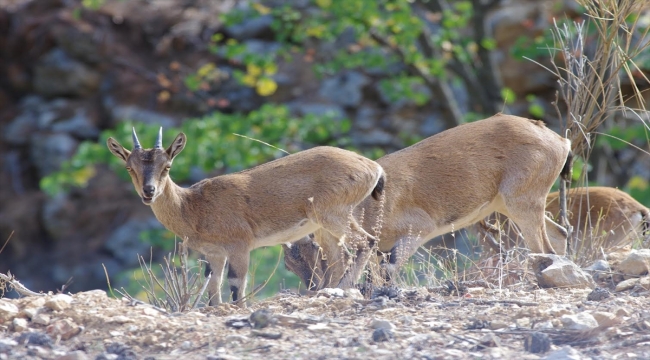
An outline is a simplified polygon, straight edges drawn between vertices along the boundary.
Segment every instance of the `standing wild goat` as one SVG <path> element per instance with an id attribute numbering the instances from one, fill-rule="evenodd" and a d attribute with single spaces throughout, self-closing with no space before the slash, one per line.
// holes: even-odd
<path id="1" fill-rule="evenodd" d="M 574 249 L 586 248 L 605 249 L 617 246 L 631 244 L 634 240 L 643 239 L 648 236 L 650 217 L 650 210 L 623 191 L 610 187 L 578 187 L 567 190 L 567 215 L 570 225 L 574 227 L 573 235 Z M 499 242 L 498 229 L 483 222 L 478 226 L 478 231 L 485 236 L 487 244 L 496 252 L 513 248 L 519 243 L 520 239 L 516 231 L 505 225 L 505 219 L 497 214 L 493 214 L 487 221 L 497 220 L 499 224 L 504 224 L 501 240 Z M 559 192 L 552 192 L 547 197 L 546 211 L 556 217 L 559 213 Z"/>
<path id="2" fill-rule="evenodd" d="M 173 159 L 182 151 L 186 143 L 186 136 L 181 132 L 167 149 L 162 148 L 162 127 L 153 149 L 143 149 L 133 129 L 133 150 L 129 151 L 112 138 L 107 139 L 108 150 L 124 161 L 133 183 L 144 204 L 151 206 L 156 217 L 165 227 L 184 240 L 189 247 L 205 255 L 214 273 L 208 286 L 212 304 L 221 302 L 222 275 L 227 260 L 228 266 L 228 279 L 233 300 L 242 299 L 245 289 L 251 250 L 264 246 L 270 246 L 297 240 L 321 228 L 333 236 L 332 241 L 337 242 L 343 237 L 348 226 L 373 240 L 349 215 L 350 210 L 371 194 L 376 200 L 381 194 L 385 179 L 383 169 L 375 162 L 349 151 L 331 147 L 318 147 L 281 158 L 244 171 L 203 180 L 188 188 L 181 188 L 173 182 L 169 175 Z"/>
<path id="3" fill-rule="evenodd" d="M 546 196 L 560 173 L 567 177 L 570 172 L 570 142 L 544 126 L 543 122 L 502 114 L 498 114 L 490 118 L 458 126 L 423 140 L 414 145 L 376 160 L 385 170 L 389 180 L 386 185 L 382 227 L 378 247 L 381 252 L 389 254 L 388 263 L 383 265 L 388 275 L 399 268 L 423 243 L 434 237 L 472 225 L 495 211 L 505 215 L 516 223 L 523 234 L 525 243 L 532 252 L 565 254 L 566 230 L 545 216 Z M 325 262 L 317 256 L 318 248 L 310 243 L 308 239 L 303 239 L 286 251 L 285 262 L 288 268 L 296 273 L 313 288 L 335 286 L 348 287 L 352 283 L 340 281 L 342 272 L 340 265 L 346 263 L 345 259 L 329 259 Z M 355 211 L 356 216 L 363 210 L 367 214 L 376 214 L 378 205 L 365 199 Z M 318 245 L 325 242 L 318 238 L 330 236 L 321 231 L 314 234 Z M 300 275 L 311 273 L 311 278 Z"/>

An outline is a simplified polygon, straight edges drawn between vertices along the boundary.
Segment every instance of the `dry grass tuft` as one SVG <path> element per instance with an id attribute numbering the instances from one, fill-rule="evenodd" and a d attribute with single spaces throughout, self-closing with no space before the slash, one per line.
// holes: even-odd
<path id="1" fill-rule="evenodd" d="M 203 275 L 204 269 L 203 261 L 199 261 L 195 266 L 189 266 L 187 250 L 183 244 L 176 242 L 173 252 L 163 258 L 164 264 L 158 264 L 160 273 L 157 272 L 151 262 L 147 263 L 142 256 L 138 256 L 144 281 L 137 280 L 146 296 L 149 304 L 172 313 L 188 311 L 196 308 L 200 305 L 206 305 L 209 300 L 205 294 L 210 275 L 205 279 Z M 122 287 L 118 293 L 131 301 L 138 301 Z"/>

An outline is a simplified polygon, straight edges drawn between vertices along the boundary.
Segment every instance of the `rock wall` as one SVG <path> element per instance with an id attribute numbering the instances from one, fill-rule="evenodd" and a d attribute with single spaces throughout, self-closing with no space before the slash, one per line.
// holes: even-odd
<path id="1" fill-rule="evenodd" d="M 132 185 L 119 180 L 114 173 L 101 166 L 87 187 L 49 199 L 38 188 L 39 181 L 72 155 L 81 141 L 97 139 L 99 133 L 126 119 L 169 126 L 179 125 L 185 119 L 216 111 L 251 111 L 266 101 L 286 103 L 295 115 L 333 113 L 353 120 L 352 137 L 357 147 L 380 146 L 391 152 L 404 146 L 399 134 L 416 134 L 423 137 L 445 130 L 438 104 L 435 100 L 421 107 L 408 102 L 394 103 L 386 98 L 377 81 L 383 74 L 371 71 L 345 71 L 321 80 L 315 77 L 309 57 L 299 56 L 281 63 L 276 79 L 280 88 L 267 100 L 228 77 L 208 95 L 217 101 L 206 101 L 186 89 L 183 84 L 184 76 L 208 62 L 215 62 L 225 74 L 231 74 L 234 65 L 207 50 L 210 37 L 216 32 L 221 32 L 261 54 L 277 46 L 269 37 L 270 18 L 265 16 L 226 28 L 219 21 L 218 15 L 242 4 L 231 1 L 147 1 L 141 0 L 109 1 L 98 11 L 83 9 L 79 2 L 62 0 L 0 0 L 0 167 L 0 242 L 12 237 L 0 255 L 0 272 L 12 271 L 27 287 L 37 290 L 53 290 L 72 280 L 69 290 L 74 291 L 106 287 L 103 263 L 111 275 L 137 266 L 136 253 L 148 254 L 149 246 L 138 240 L 140 230 L 160 228 L 150 211 L 133 195 Z M 508 50 L 515 40 L 513 34 L 537 34 L 548 29 L 550 2 L 512 1 L 497 9 L 490 18 L 488 27 L 496 37 L 498 48 L 493 54 L 499 67 L 502 81 L 523 99 L 525 94 L 534 93 L 543 99 L 552 99 L 554 82 L 550 74 L 528 62 L 512 60 Z M 471 110 L 472 91 L 456 85 L 453 89 L 465 112 Z M 351 40 L 344 36 L 333 44 L 318 44 L 320 51 L 331 51 Z M 519 101 L 509 107 L 510 112 L 528 117 L 526 105 Z M 310 6 L 307 1 L 292 1 L 293 6 Z M 164 89 L 170 97 L 163 100 L 158 96 Z"/>

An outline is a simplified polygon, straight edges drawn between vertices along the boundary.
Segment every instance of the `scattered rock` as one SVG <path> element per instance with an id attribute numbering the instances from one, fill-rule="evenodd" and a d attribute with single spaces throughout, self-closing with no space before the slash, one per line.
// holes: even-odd
<path id="1" fill-rule="evenodd" d="M 501 346 L 501 342 L 499 338 L 493 333 L 489 333 L 479 339 L 479 341 L 476 347 L 477 350 L 481 350 L 486 348 L 499 347 Z"/>
<path id="2" fill-rule="evenodd" d="M 600 326 L 594 316 L 586 312 L 582 312 L 574 315 L 563 315 L 560 319 L 565 329 L 574 330 L 592 330 Z"/>
<path id="3" fill-rule="evenodd" d="M 14 317 L 18 315 L 19 311 L 19 308 L 15 305 L 7 300 L 1 299 L 0 300 L 0 320 L 3 321 L 11 321 Z"/>
<path id="4" fill-rule="evenodd" d="M 516 319 L 515 322 L 517 328 L 530 328 L 531 324 L 531 322 L 530 318 L 525 317 L 525 318 Z"/>
<path id="5" fill-rule="evenodd" d="M 611 268 L 609 264 L 606 260 L 600 259 L 589 266 L 583 269 L 589 273 L 595 281 L 597 281 L 604 276 L 609 276 L 607 273 L 611 272 Z"/>
<path id="6" fill-rule="evenodd" d="M 588 359 L 585 357 L 577 350 L 569 346 L 564 346 L 562 348 L 552 352 L 542 359 L 545 360 L 579 360 Z"/>
<path id="7" fill-rule="evenodd" d="M 387 297 L 388 299 L 392 299 L 396 298 L 400 296 L 401 290 L 398 288 L 394 286 L 381 286 L 383 287 L 378 287 L 374 288 L 371 295 L 371 299 L 373 299 L 377 298 L 381 296 Z"/>
<path id="8" fill-rule="evenodd" d="M 392 331 L 396 328 L 394 324 L 387 320 L 381 319 L 373 319 L 372 323 L 371 324 L 371 328 L 376 329 L 384 328 L 385 329 Z"/>
<path id="9" fill-rule="evenodd" d="M 229 319 L 225 321 L 226 326 L 231 327 L 236 329 L 240 329 L 246 327 L 250 327 L 251 325 L 248 318 L 242 318 L 238 317 L 238 318 Z"/>
<path id="10" fill-rule="evenodd" d="M 599 328 L 605 328 L 610 327 L 619 323 L 619 320 L 615 314 L 608 312 L 596 311 L 598 312 L 593 312 L 592 315 L 594 317 L 598 324 Z"/>
<path id="11" fill-rule="evenodd" d="M 100 74 L 80 62 L 69 57 L 67 53 L 59 48 L 55 49 L 43 56 L 41 61 L 34 69 L 33 85 L 36 92 L 49 97 L 56 96 L 83 96 L 90 92 L 95 91 L 99 86 L 101 78 Z"/>
<path id="12" fill-rule="evenodd" d="M 19 343 L 14 340 L 9 338 L 0 338 L 0 354 L 5 353 L 7 353 L 11 351 L 13 347 L 17 346 L 18 344 Z"/>
<path id="13" fill-rule="evenodd" d="M 547 288 L 557 287 L 562 288 L 594 288 L 595 285 L 591 277 L 580 269 L 576 264 L 565 258 L 560 256 L 549 254 L 530 254 L 533 261 L 533 268 L 540 287 Z"/>
<path id="14" fill-rule="evenodd" d="M 612 294 L 607 290 L 608 289 L 596 287 L 589 295 L 588 293 L 587 300 L 590 301 L 600 301 L 609 298 Z"/>
<path id="15" fill-rule="evenodd" d="M 360 290 L 355 288 L 349 288 L 344 290 L 345 296 L 347 298 L 355 299 L 360 300 L 358 299 L 363 299 L 363 295 L 362 295 Z"/>
<path id="16" fill-rule="evenodd" d="M 60 319 L 55 321 L 46 328 L 46 332 L 53 337 L 59 337 L 63 340 L 67 340 L 81 333 L 82 329 L 81 327 L 77 325 L 72 321 L 68 319 Z"/>
<path id="17" fill-rule="evenodd" d="M 506 328 L 510 325 L 504 321 L 494 320 L 490 322 L 490 329 L 495 330 Z"/>
<path id="18" fill-rule="evenodd" d="M 272 312 L 267 309 L 260 309 L 252 313 L 249 318 L 249 322 L 254 329 L 261 329 L 266 327 L 270 325 L 273 321 L 273 316 Z"/>
<path id="19" fill-rule="evenodd" d="M 73 300 L 72 296 L 64 294 L 56 294 L 48 299 L 44 304 L 48 308 L 54 311 L 59 311 L 64 310 L 70 307 Z"/>
<path id="20" fill-rule="evenodd" d="M 28 345 L 26 344 L 41 346 L 52 347 L 53 342 L 51 337 L 45 333 L 41 332 L 24 332 L 19 335 L 17 339 L 16 339 L 19 344 L 23 344 Z"/>
<path id="21" fill-rule="evenodd" d="M 650 268 L 650 249 L 641 249 L 637 250 L 632 250 L 627 257 L 623 260 L 616 266 L 616 270 L 626 275 L 631 275 L 635 276 L 647 274 Z"/>
<path id="22" fill-rule="evenodd" d="M 51 134 L 41 133 L 37 133 L 32 136 L 31 141 L 31 149 L 30 154 L 32 161 L 38 170 L 41 178 L 55 171 L 60 169 L 62 163 L 70 158 L 73 154 L 77 147 L 78 141 L 68 134 L 64 133 L 55 133 Z"/>
<path id="23" fill-rule="evenodd" d="M 639 278 L 632 278 L 620 282 L 616 285 L 615 290 L 617 292 L 625 291 L 634 288 L 639 282 Z"/>
<path id="24" fill-rule="evenodd" d="M 529 352 L 535 354 L 543 354 L 551 349 L 551 338 L 546 334 L 539 332 L 533 332 L 535 333 L 530 333 L 524 342 L 524 349 Z"/>
<path id="25" fill-rule="evenodd" d="M 615 315 L 625 317 L 630 316 L 630 312 L 628 309 L 621 307 L 615 311 Z"/>
<path id="26" fill-rule="evenodd" d="M 28 329 L 28 323 L 27 319 L 23 318 L 14 318 L 12 323 L 14 332 L 22 332 Z"/>
<path id="27" fill-rule="evenodd" d="M 77 351 L 73 351 L 66 354 L 57 358 L 56 360 L 84 360 L 88 359 L 88 358 L 85 352 L 78 350 Z"/>
<path id="28" fill-rule="evenodd" d="M 51 319 L 49 315 L 41 313 L 39 313 L 32 318 L 32 322 L 35 324 L 47 326 L 50 323 Z"/>
<path id="29" fill-rule="evenodd" d="M 320 89 L 319 94 L 325 98 L 339 105 L 346 107 L 357 107 L 360 105 L 362 98 L 362 88 L 369 83 L 369 79 L 364 75 L 355 71 L 349 71 L 337 75 L 331 78 L 324 80 Z"/>
<path id="30" fill-rule="evenodd" d="M 317 293 L 317 295 L 321 295 L 327 297 L 344 297 L 346 292 L 342 289 L 338 288 L 325 288 L 320 290 Z"/>
<path id="31" fill-rule="evenodd" d="M 113 354 L 117 355 L 119 360 L 137 360 L 138 358 L 135 352 L 130 347 L 126 345 L 121 343 L 115 342 L 116 343 L 111 343 L 106 346 L 106 353 Z"/>
<path id="32" fill-rule="evenodd" d="M 388 329 L 384 328 L 378 328 L 373 331 L 372 336 L 372 340 L 376 342 L 383 342 L 391 340 L 394 336 L 392 331 Z"/>
<path id="33" fill-rule="evenodd" d="M 251 330 L 251 334 L 255 336 L 274 340 L 279 339 L 282 337 L 282 333 L 268 332 L 263 332 L 256 330 Z"/>

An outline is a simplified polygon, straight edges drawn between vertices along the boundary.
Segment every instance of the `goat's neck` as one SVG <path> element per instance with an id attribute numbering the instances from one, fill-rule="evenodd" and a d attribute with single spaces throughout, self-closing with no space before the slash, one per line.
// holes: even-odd
<path id="1" fill-rule="evenodd" d="M 188 190 L 181 187 L 174 183 L 171 178 L 167 177 L 162 193 L 158 196 L 153 204 L 150 205 L 157 219 L 169 230 L 173 232 L 178 236 L 183 238 L 190 235 L 184 225 L 182 211 L 186 196 Z"/>

